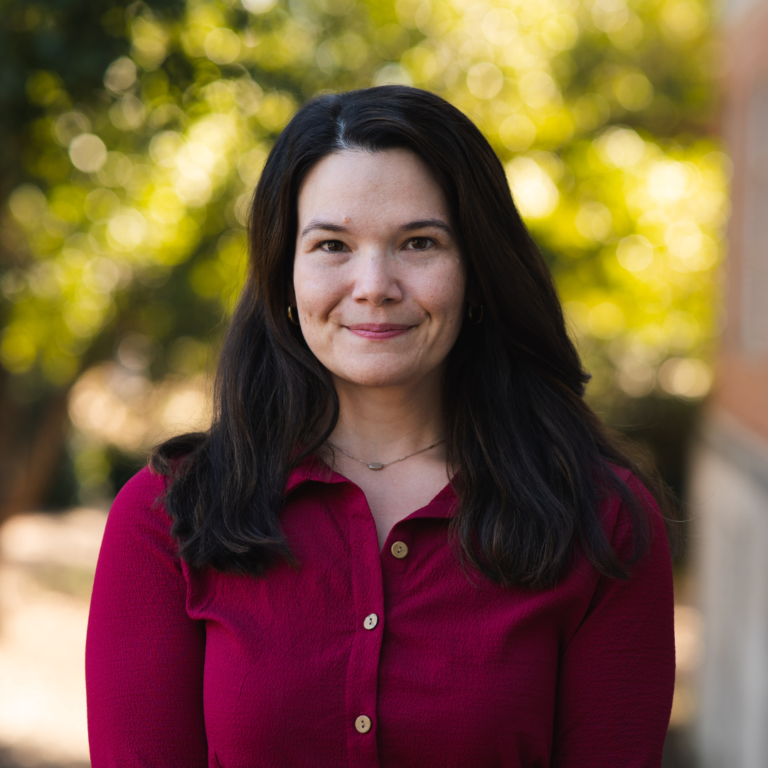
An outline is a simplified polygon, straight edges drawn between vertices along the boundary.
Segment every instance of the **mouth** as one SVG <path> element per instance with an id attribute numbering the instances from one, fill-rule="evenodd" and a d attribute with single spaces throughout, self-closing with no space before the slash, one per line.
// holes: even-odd
<path id="1" fill-rule="evenodd" d="M 386 339 L 401 335 L 409 330 L 414 326 L 400 324 L 388 323 L 377 324 L 373 323 L 365 323 L 346 326 L 349 331 L 360 337 L 370 339 Z"/>

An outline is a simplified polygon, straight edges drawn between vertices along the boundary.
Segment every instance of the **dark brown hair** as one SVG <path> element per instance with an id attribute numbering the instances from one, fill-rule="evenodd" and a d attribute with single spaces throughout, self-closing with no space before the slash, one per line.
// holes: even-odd
<path id="1" fill-rule="evenodd" d="M 299 329 L 286 316 L 296 236 L 298 190 L 309 169 L 330 153 L 352 148 L 376 152 L 398 147 L 414 152 L 428 165 L 446 197 L 472 289 L 485 309 L 481 324 L 465 323 L 447 361 L 443 390 L 448 463 L 458 469 L 458 508 L 451 524 L 462 554 L 486 576 L 501 583 L 541 587 L 556 583 L 577 543 L 602 573 L 626 579 L 629 566 L 647 549 L 649 530 L 646 512 L 614 468 L 628 468 L 638 475 L 664 509 L 664 491 L 655 477 L 638 468 L 582 398 L 588 376 L 569 337 L 551 274 L 516 210 L 501 163 L 482 134 L 465 115 L 435 94 L 404 86 L 383 86 L 316 98 L 300 109 L 275 142 L 255 192 L 250 219 L 250 261 L 248 277 L 226 334 L 216 376 L 214 421 L 208 432 L 182 435 L 155 448 L 150 465 L 170 478 L 165 501 L 183 557 L 191 566 L 262 575 L 275 556 L 291 557 L 279 523 L 286 479 L 293 466 L 322 445 L 336 425 L 340 406 L 329 375 L 308 348 Z M 612 548 L 599 519 L 600 500 L 608 494 L 621 495 L 632 517 L 634 540 L 633 556 L 622 562 Z"/>

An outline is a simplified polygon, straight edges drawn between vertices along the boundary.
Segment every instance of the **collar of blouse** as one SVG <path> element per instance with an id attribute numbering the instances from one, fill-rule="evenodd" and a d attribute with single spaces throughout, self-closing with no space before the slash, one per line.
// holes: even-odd
<path id="1" fill-rule="evenodd" d="M 317 482 L 326 484 L 345 483 L 358 487 L 344 476 L 336 472 L 314 455 L 310 455 L 301 461 L 289 474 L 284 494 L 286 498 L 296 489 L 309 482 Z M 445 487 L 435 496 L 429 504 L 414 512 L 406 518 L 450 518 L 454 514 L 457 498 L 455 493 L 448 482 Z"/>

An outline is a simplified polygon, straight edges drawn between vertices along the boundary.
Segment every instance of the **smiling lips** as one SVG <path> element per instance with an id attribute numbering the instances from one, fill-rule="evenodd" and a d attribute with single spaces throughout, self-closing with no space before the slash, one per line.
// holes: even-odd
<path id="1" fill-rule="evenodd" d="M 346 327 L 354 334 L 367 339 L 386 339 L 401 335 L 408 331 L 413 326 L 389 323 L 384 324 L 364 323 L 348 326 Z"/>

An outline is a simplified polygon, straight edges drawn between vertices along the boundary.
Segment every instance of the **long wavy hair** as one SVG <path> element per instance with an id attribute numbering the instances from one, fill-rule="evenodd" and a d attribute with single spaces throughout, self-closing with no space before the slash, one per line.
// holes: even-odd
<path id="1" fill-rule="evenodd" d="M 339 402 L 329 374 L 308 348 L 300 329 L 289 322 L 286 311 L 292 277 L 299 189 L 310 168 L 331 153 L 352 149 L 375 153 L 395 148 L 412 151 L 428 165 L 445 195 L 472 291 L 485 309 L 481 324 L 465 323 L 447 361 L 442 390 L 448 465 L 456 469 L 457 509 L 450 523 L 460 554 L 494 582 L 539 588 L 553 585 L 563 573 L 577 544 L 601 573 L 624 579 L 649 544 L 648 514 L 615 470 L 618 466 L 635 472 L 665 510 L 665 491 L 655 472 L 642 470 L 583 400 L 588 377 L 568 333 L 552 276 L 515 207 L 501 162 L 476 126 L 457 109 L 435 94 L 406 86 L 383 86 L 315 98 L 298 111 L 274 144 L 254 194 L 249 223 L 249 273 L 223 342 L 215 383 L 213 421 L 209 431 L 178 436 L 154 448 L 150 461 L 153 470 L 168 476 L 165 501 L 184 560 L 194 567 L 210 566 L 224 572 L 265 574 L 276 557 L 293 558 L 279 523 L 286 480 L 293 467 L 322 446 L 338 422 Z M 621 495 L 632 517 L 634 544 L 630 558 L 620 559 L 610 544 L 599 518 L 600 501 L 608 494 Z"/>

